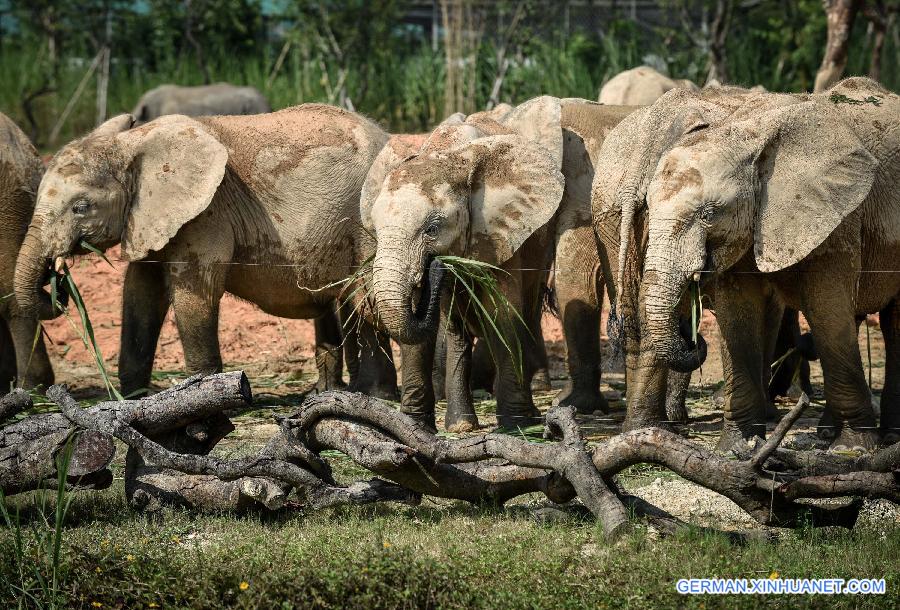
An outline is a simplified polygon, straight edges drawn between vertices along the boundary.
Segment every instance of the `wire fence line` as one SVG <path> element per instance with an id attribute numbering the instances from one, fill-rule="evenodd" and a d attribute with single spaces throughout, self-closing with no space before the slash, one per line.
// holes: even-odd
<path id="1" fill-rule="evenodd" d="M 191 261 L 151 260 L 144 259 L 132 261 L 114 258 L 109 261 L 124 264 L 158 264 L 202 266 L 238 266 L 288 268 L 308 268 L 310 263 L 261 263 L 234 261 L 214 261 L 207 263 L 199 263 Z M 787 273 L 799 275 L 814 275 L 825 274 L 829 275 L 866 274 L 900 274 L 900 269 L 889 269 L 885 270 L 859 270 L 848 272 L 820 271 L 799 271 L 764 272 L 756 270 L 736 271 L 717 271 L 707 270 L 692 272 L 708 275 L 718 274 L 749 275 L 772 275 L 776 273 Z M 562 269 L 580 271 L 585 269 L 564 268 L 554 267 L 549 268 L 523 267 L 508 268 L 504 267 L 497 267 L 501 271 L 508 272 L 512 271 L 533 272 L 554 272 Z M 356 269 L 361 265 L 345 265 L 349 269 Z M 332 265 L 332 267 L 343 266 L 344 265 Z M 84 259 L 95 258 L 89 256 Z"/>

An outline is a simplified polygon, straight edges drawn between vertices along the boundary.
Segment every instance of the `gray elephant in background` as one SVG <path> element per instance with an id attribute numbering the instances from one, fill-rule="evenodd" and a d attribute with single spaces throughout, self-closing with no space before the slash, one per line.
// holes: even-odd
<path id="1" fill-rule="evenodd" d="M 683 89 L 693 91 L 699 91 L 699 86 L 687 79 L 672 79 L 649 66 L 644 65 L 619 73 L 609 80 L 601 89 L 598 100 L 602 104 L 641 106 L 651 104 L 668 91 L 674 89 Z"/>
<path id="2" fill-rule="evenodd" d="M 176 114 L 191 116 L 230 115 L 247 115 L 271 112 L 271 107 L 261 92 L 253 87 L 241 87 L 226 83 L 217 83 L 212 85 L 194 86 L 183 86 L 168 84 L 159 86 L 144 93 L 134 108 L 133 114 L 137 126 L 165 115 Z"/>
<path id="3" fill-rule="evenodd" d="M 0 112 L 0 228 L 0 339 L 0 394 L 5 393 L 13 382 L 22 387 L 30 388 L 36 385 L 50 386 L 54 377 L 42 336 L 38 334 L 38 317 L 45 319 L 55 316 L 49 305 L 30 313 L 23 312 L 13 294 L 13 280 L 17 256 L 35 207 L 35 197 L 44 169 L 37 152 L 25 134 L 7 117 Z"/>

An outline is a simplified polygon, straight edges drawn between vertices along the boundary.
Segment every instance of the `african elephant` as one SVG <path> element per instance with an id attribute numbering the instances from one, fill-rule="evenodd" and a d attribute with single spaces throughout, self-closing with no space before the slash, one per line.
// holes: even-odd
<path id="1" fill-rule="evenodd" d="M 241 87 L 226 83 L 197 86 L 184 86 L 165 84 L 145 92 L 136 105 L 133 114 L 137 126 L 165 115 L 174 114 L 193 116 L 222 115 L 245 115 L 266 113 L 271 111 L 271 107 L 262 93 L 253 87 Z"/>
<path id="2" fill-rule="evenodd" d="M 54 377 L 43 338 L 38 329 L 38 318 L 47 319 L 57 316 L 48 305 L 34 312 L 28 313 L 21 308 L 13 294 L 13 279 L 17 255 L 34 210 L 36 192 L 44 171 L 40 157 L 25 134 L 6 116 L 0 112 L 0 228 L 0 326 L 0 393 L 8 392 L 11 383 L 27 388 L 52 385 Z"/>
<path id="3" fill-rule="evenodd" d="M 617 105 L 642 106 L 651 104 L 668 91 L 672 89 L 683 89 L 696 92 L 700 88 L 689 79 L 671 79 L 649 66 L 640 66 L 622 72 L 613 77 L 601 88 L 598 100 L 602 104 Z"/>
<path id="4" fill-rule="evenodd" d="M 567 339 L 572 386 L 560 399 L 590 413 L 607 405 L 599 391 L 599 302 L 597 298 L 598 267 L 580 258 L 559 263 L 580 240 L 596 256 L 588 206 L 592 169 L 587 148 L 632 109 L 606 107 L 590 102 L 541 97 L 519 106 L 498 119 L 482 112 L 435 131 L 418 156 L 397 162 L 383 179 L 367 185 L 363 192 L 362 215 L 378 239 L 373 278 L 375 298 L 381 320 L 402 344 L 426 342 L 439 321 L 441 265 L 434 256 L 452 254 L 496 264 L 506 271 L 497 275 L 502 291 L 526 321 L 539 315 L 547 271 L 557 255 L 557 269 L 566 268 L 556 281 Z M 500 371 L 495 385 L 501 426 L 519 425 L 536 415 L 528 382 L 535 368 L 536 338 L 510 317 L 500 323 L 523 345 L 524 375 L 516 375 L 515 364 L 506 349 L 490 332 L 483 338 L 490 345 Z M 415 391 L 406 390 L 407 361 L 404 364 L 404 410 L 433 426 L 432 380 L 417 378 Z M 471 318 L 463 329 L 448 333 L 448 371 L 471 364 L 471 343 L 455 339 L 461 334 L 484 334 Z M 453 408 L 455 392 L 448 390 L 448 426 L 462 420 L 468 410 Z M 413 310 L 416 284 L 421 283 L 423 294 Z M 462 403 L 469 399 L 466 387 L 460 394 Z M 570 339 L 569 333 L 595 337 Z M 576 297 L 594 304 L 575 303 Z"/>
<path id="5" fill-rule="evenodd" d="M 696 367 L 697 359 L 678 331 L 677 308 L 690 283 L 702 275 L 705 283 L 715 283 L 717 316 L 727 351 L 731 400 L 720 446 L 726 446 L 760 433 L 766 398 L 763 365 L 772 348 L 764 330 L 767 316 L 778 315 L 785 305 L 802 310 L 812 330 L 825 379 L 825 399 L 840 431 L 833 446 L 872 448 L 877 442 L 876 421 L 857 343 L 858 316 L 880 311 L 886 348 L 887 370 L 881 405 L 881 428 L 889 442 L 900 437 L 900 361 L 898 350 L 900 271 L 900 146 L 900 98 L 869 79 L 851 77 L 821 95 L 797 96 L 793 103 L 755 107 L 746 115 L 686 135 L 661 158 L 647 192 L 649 238 L 642 289 L 645 293 L 648 334 L 657 357 L 679 371 Z"/>
<path id="6" fill-rule="evenodd" d="M 324 319 L 332 310 L 342 282 L 374 246 L 359 228 L 359 195 L 368 168 L 389 137 L 377 126 L 359 115 L 325 105 L 307 104 L 264 115 L 192 118 L 173 114 L 132 129 L 132 115 L 113 117 L 87 136 L 64 147 L 54 156 L 38 190 L 36 209 L 21 250 L 15 274 L 15 294 L 22 308 L 31 312 L 49 299 L 41 287 L 50 262 L 83 252 L 82 240 L 102 250 L 121 243 L 123 257 L 130 261 L 125 280 L 119 372 L 123 393 L 128 394 L 148 386 L 160 327 L 171 303 L 190 372 L 210 372 L 222 370 L 217 329 L 219 301 L 225 291 L 252 302 L 268 313 L 282 317 Z M 389 357 L 379 350 L 369 350 L 366 363 L 381 372 L 369 392 L 390 397 L 396 396 L 396 374 Z M 316 324 L 317 341 L 340 353 L 340 328 L 330 324 Z"/>
<path id="7" fill-rule="evenodd" d="M 742 116 L 748 109 L 797 103 L 796 95 L 769 95 L 734 87 L 719 87 L 694 92 L 675 89 L 668 92 L 653 104 L 633 112 L 614 128 L 604 141 L 598 156 L 591 198 L 593 224 L 603 268 L 607 276 L 607 291 L 612 307 L 609 318 L 609 337 L 615 353 L 625 356 L 627 387 L 627 411 L 624 426 L 626 430 L 656 425 L 661 421 L 685 421 L 687 415 L 683 405 L 690 373 L 674 371 L 658 358 L 649 343 L 644 316 L 644 296 L 640 289 L 646 249 L 649 239 L 645 201 L 647 189 L 659 160 L 686 134 L 720 123 L 733 116 Z M 774 340 L 780 325 L 780 316 L 770 319 L 769 331 Z M 705 357 L 706 347 L 701 335 L 696 354 Z M 680 319 L 680 328 L 690 330 L 690 315 Z M 730 397 L 726 396 L 726 411 L 729 407 Z"/>

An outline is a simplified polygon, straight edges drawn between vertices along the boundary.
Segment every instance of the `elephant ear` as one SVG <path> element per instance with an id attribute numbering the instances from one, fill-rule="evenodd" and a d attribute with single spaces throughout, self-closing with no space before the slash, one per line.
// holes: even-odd
<path id="1" fill-rule="evenodd" d="M 139 260 L 152 251 L 160 250 L 173 238 L 183 225 L 201 214 L 210 204 L 224 176 L 228 155 L 226 147 L 206 131 L 199 122 L 182 115 L 169 115 L 135 129 L 121 133 L 118 138 L 132 157 L 132 166 L 136 181 L 134 197 L 130 206 L 122 239 L 122 252 L 127 260 Z"/>
<path id="2" fill-rule="evenodd" d="M 512 135 L 499 135 L 482 138 L 466 146 L 458 152 L 470 162 L 469 191 L 470 232 L 467 256 L 496 265 L 502 264 L 512 257 L 529 237 L 552 218 L 559 206 L 564 191 L 564 180 L 554 158 L 538 144 L 516 134 Z"/>
<path id="3" fill-rule="evenodd" d="M 360 203 L 361 221 L 364 228 L 374 233 L 374 226 L 371 219 L 371 210 L 389 173 L 404 160 L 417 154 L 424 144 L 426 138 L 406 135 L 395 135 L 390 137 L 388 141 L 376 157 L 369 170 L 362 187 Z"/>
<path id="4" fill-rule="evenodd" d="M 797 263 L 808 255 L 828 237 L 846 217 L 857 209 L 870 194 L 879 162 L 871 155 L 840 113 L 826 103 L 810 101 L 773 110 L 763 117 L 763 141 L 755 159 L 756 169 L 760 178 L 760 204 L 754 237 L 754 253 L 757 266 L 763 272 L 773 272 Z M 746 129 L 755 130 L 760 126 L 760 121 L 748 122 Z"/>
<path id="5" fill-rule="evenodd" d="M 563 150 L 563 137 L 561 121 L 561 104 L 559 99 L 551 96 L 541 96 L 521 104 L 505 114 L 499 119 L 500 123 L 523 137 L 538 143 L 554 160 L 556 168 L 562 168 Z"/>

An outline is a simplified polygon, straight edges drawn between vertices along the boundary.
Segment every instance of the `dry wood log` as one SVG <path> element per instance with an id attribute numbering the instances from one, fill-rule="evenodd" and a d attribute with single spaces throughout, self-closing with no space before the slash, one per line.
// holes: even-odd
<path id="1" fill-rule="evenodd" d="M 571 408 L 555 407 L 546 414 L 545 437 L 555 442 L 536 443 L 504 434 L 485 434 L 454 439 L 435 436 L 384 402 L 357 393 L 328 391 L 308 399 L 294 415 L 279 417 L 280 431 L 258 454 L 233 461 L 209 455 L 211 449 L 233 426 L 220 410 L 250 403 L 250 389 L 242 372 L 191 380 L 151 399 L 81 410 L 64 388 L 53 386 L 47 395 L 62 408 L 64 418 L 93 433 L 119 439 L 129 446 L 126 468 L 126 491 L 134 507 L 145 510 L 170 502 L 200 509 L 280 508 L 293 488 L 305 508 L 316 509 L 337 504 L 395 501 L 417 504 L 422 494 L 481 503 L 503 503 L 518 495 L 540 491 L 557 504 L 578 497 L 612 539 L 630 529 L 627 507 L 666 532 L 682 530 L 686 525 L 647 503 L 620 492 L 613 478 L 626 467 L 639 463 L 656 463 L 691 481 L 726 496 L 762 524 L 782 526 L 805 524 L 854 526 L 861 501 L 839 506 L 820 506 L 801 503 L 796 500 L 845 496 L 900 499 L 900 444 L 858 458 L 827 452 L 795 452 L 778 447 L 809 402 L 805 395 L 781 421 L 768 440 L 737 460 L 722 456 L 672 432 L 655 428 L 637 430 L 608 438 L 589 451 Z M 326 448 L 341 451 L 358 464 L 391 482 L 375 479 L 345 487 L 335 484 L 328 463 L 318 454 Z"/>
<path id="2" fill-rule="evenodd" d="M 11 392 L 0 399 L 0 424 L 22 411 L 32 407 L 33 403 L 29 394 L 20 388 L 16 388 Z"/>
<path id="3" fill-rule="evenodd" d="M 419 503 L 420 495 L 386 482 L 371 482 L 344 488 L 338 487 L 318 477 L 313 471 L 323 472 L 319 459 L 312 460 L 312 464 L 302 463 L 310 452 L 292 451 L 277 437 L 257 455 L 237 460 L 227 460 L 204 454 L 176 452 L 147 437 L 136 429 L 144 422 L 120 417 L 117 410 L 82 410 L 63 386 L 51 386 L 46 395 L 60 407 L 65 417 L 83 429 L 99 431 L 119 439 L 132 449 L 132 477 L 127 477 L 134 493 L 132 502 L 137 508 L 172 502 L 200 508 L 242 508 L 249 499 L 273 507 L 282 502 L 284 489 L 290 485 L 306 498 L 312 508 L 342 503 L 368 503 L 378 501 L 404 501 L 408 503 Z M 205 408 L 206 401 L 213 401 L 224 386 L 212 384 L 212 389 L 203 401 L 189 404 L 196 412 L 211 415 Z M 178 386 L 165 397 L 177 408 L 179 423 L 191 422 L 184 404 L 171 400 L 183 387 Z M 239 373 L 241 384 L 250 393 L 245 375 Z M 284 460 L 284 453 L 288 453 L 292 461 Z M 202 384 L 203 379 L 193 381 L 194 385 Z M 220 378 L 228 374 L 210 376 Z M 274 490 L 280 485 L 282 492 Z"/>
<path id="4" fill-rule="evenodd" d="M 449 464 L 470 463 L 499 458 L 519 467 L 554 471 L 567 480 L 587 507 L 603 525 L 606 536 L 616 538 L 629 529 L 629 520 L 625 508 L 593 466 L 585 444 L 574 418 L 575 410 L 567 407 L 555 407 L 547 413 L 545 435 L 562 438 L 560 443 L 532 443 L 505 434 L 490 434 L 454 439 L 441 438 L 431 434 L 411 418 L 397 411 L 379 400 L 359 394 L 335 391 L 320 394 L 307 400 L 298 415 L 297 424 L 301 431 L 310 430 L 320 419 L 337 417 L 353 420 L 374 426 L 434 464 Z"/>

